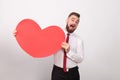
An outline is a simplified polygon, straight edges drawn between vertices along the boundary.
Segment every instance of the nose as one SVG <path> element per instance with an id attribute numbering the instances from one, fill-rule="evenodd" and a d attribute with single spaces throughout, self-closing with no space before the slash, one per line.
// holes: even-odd
<path id="1" fill-rule="evenodd" d="M 78 24 L 74 21 L 73 24 L 74 25 Z"/>

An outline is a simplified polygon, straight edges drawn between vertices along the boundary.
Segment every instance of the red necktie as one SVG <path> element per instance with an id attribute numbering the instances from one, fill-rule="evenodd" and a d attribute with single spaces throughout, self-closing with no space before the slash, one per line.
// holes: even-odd
<path id="1" fill-rule="evenodd" d="M 63 65 L 63 69 L 65 73 L 66 71 L 66 62 L 67 58 L 65 50 L 64 51 L 64 56 Z M 68 44 L 69 40 L 69 34 L 70 36 L 69 32 L 67 35 L 66 41 Z"/>

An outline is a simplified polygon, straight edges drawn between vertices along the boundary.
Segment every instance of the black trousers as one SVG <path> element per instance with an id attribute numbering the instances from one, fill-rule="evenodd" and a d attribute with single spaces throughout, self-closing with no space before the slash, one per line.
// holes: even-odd
<path id="1" fill-rule="evenodd" d="M 51 78 L 53 78 L 50 80 L 80 80 L 80 74 L 79 76 L 78 66 L 77 66 L 73 68 L 69 69 L 69 71 L 65 72 L 64 73 L 63 68 L 58 67 L 54 65 L 53 67 L 52 74 Z"/>

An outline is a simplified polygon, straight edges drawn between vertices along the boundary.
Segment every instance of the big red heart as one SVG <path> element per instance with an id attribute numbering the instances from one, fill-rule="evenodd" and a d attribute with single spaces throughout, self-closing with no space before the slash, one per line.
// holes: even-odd
<path id="1" fill-rule="evenodd" d="M 61 44 L 64 40 L 65 39 L 65 35 L 63 31 L 60 27 L 56 26 L 49 26 L 46 28 L 42 30 L 38 24 L 34 21 L 30 19 L 25 19 L 20 22 L 19 23 L 16 28 L 17 32 L 16 35 L 16 39 L 21 48 L 27 53 L 33 57 L 37 58 L 50 56 L 51 55 L 55 53 L 59 50 L 61 49 Z"/>

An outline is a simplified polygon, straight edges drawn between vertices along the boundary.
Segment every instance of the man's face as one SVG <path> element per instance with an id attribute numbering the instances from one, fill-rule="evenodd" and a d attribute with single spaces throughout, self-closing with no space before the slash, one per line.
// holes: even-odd
<path id="1" fill-rule="evenodd" d="M 77 16 L 73 15 L 72 14 L 69 18 L 68 16 L 66 28 L 69 33 L 71 33 L 75 31 L 79 23 L 79 18 Z"/>

